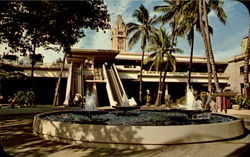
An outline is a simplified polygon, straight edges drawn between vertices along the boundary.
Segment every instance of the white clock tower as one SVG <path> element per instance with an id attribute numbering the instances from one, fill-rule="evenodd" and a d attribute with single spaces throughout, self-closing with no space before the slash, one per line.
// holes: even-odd
<path id="1" fill-rule="evenodd" d="M 111 36 L 112 44 L 112 49 L 117 50 L 123 51 L 127 51 L 127 41 L 126 28 L 121 15 L 118 15 L 118 19 L 116 23 L 112 28 L 112 38 Z"/>

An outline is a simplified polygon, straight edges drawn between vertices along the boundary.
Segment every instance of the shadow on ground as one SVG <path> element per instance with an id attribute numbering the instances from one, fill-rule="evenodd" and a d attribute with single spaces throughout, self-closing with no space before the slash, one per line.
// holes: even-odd
<path id="1" fill-rule="evenodd" d="M 27 115 L 23 116 L 23 115 L 18 116 L 4 116 L 0 117 L 1 123 L 0 131 L 0 135 L 2 139 L 2 145 L 5 151 L 11 155 L 15 157 L 27 157 L 59 156 L 63 155 L 64 156 L 68 156 L 67 153 L 75 153 L 80 155 L 78 156 L 101 156 L 99 155 L 106 156 L 128 156 L 133 154 L 138 153 L 143 150 L 120 150 L 105 148 L 87 148 L 82 145 L 71 145 L 58 142 L 54 142 L 43 139 L 34 135 L 32 131 L 32 124 L 34 115 Z"/>
<path id="2" fill-rule="evenodd" d="M 34 115 L 30 114 L 31 115 L 22 115 L 0 116 L 0 134 L 2 142 L 2 145 L 5 151 L 14 157 L 60 157 L 69 156 L 73 157 L 96 156 L 135 156 L 142 157 L 140 156 L 148 157 L 155 156 L 153 157 L 170 156 L 202 156 L 207 156 L 205 157 L 214 156 L 232 156 L 236 157 L 240 154 L 244 153 L 243 157 L 250 156 L 250 145 L 245 143 L 250 139 L 249 135 L 244 138 L 244 140 L 239 139 L 237 140 L 215 142 L 194 144 L 172 145 L 167 145 L 157 150 L 146 150 L 142 149 L 138 150 L 130 149 L 122 150 L 107 148 L 88 148 L 83 145 L 71 145 L 58 142 L 54 142 L 35 136 L 32 131 L 32 124 Z M 232 151 L 227 152 L 232 148 Z"/>

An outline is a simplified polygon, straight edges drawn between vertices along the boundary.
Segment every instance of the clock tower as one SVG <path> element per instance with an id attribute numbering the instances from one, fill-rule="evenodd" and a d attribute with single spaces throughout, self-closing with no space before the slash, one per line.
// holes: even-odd
<path id="1" fill-rule="evenodd" d="M 112 49 L 117 50 L 123 51 L 127 51 L 127 37 L 126 32 L 125 23 L 124 23 L 121 15 L 118 15 L 118 18 L 116 23 L 112 28 L 112 35 L 111 39 L 112 43 Z"/>

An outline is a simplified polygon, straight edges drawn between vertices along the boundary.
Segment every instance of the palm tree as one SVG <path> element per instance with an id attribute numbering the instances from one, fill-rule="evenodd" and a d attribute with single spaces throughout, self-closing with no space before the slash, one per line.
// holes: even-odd
<path id="1" fill-rule="evenodd" d="M 176 33 L 177 35 L 182 37 L 186 36 L 189 44 L 190 46 L 190 60 L 188 74 L 188 80 L 187 85 L 190 89 L 191 87 L 191 83 L 190 85 L 191 80 L 192 64 L 193 57 L 194 39 L 195 38 L 194 33 L 195 30 L 200 33 L 200 23 L 198 1 L 183 1 L 180 5 L 182 6 L 179 12 L 183 13 L 181 19 L 180 17 L 177 24 Z M 211 89 L 211 75 L 208 76 L 210 76 L 208 80 L 210 89 Z M 209 26 L 209 33 L 213 34 L 213 30 L 212 27 Z"/>
<path id="2" fill-rule="evenodd" d="M 248 33 L 247 46 L 244 59 L 244 89 L 245 97 L 249 98 L 249 93 L 247 89 L 248 86 L 249 88 L 249 59 L 250 51 L 249 53 L 250 45 L 250 27 Z"/>
<path id="3" fill-rule="evenodd" d="M 176 30 L 178 21 L 183 18 L 182 12 L 180 12 L 181 9 L 183 5 L 183 3 L 187 3 L 185 1 L 179 0 L 163 0 L 166 4 L 167 5 L 160 6 L 156 6 L 154 7 L 154 11 L 164 13 L 163 15 L 159 16 L 156 20 L 156 22 L 160 22 L 164 24 L 169 23 L 172 28 L 172 37 L 171 45 L 172 49 L 175 45 L 175 41 L 177 36 L 177 34 Z"/>
<path id="4" fill-rule="evenodd" d="M 194 26 L 196 26 L 196 30 L 200 32 L 200 24 L 199 24 L 202 18 L 200 18 L 199 13 L 199 2 L 198 0 L 190 1 L 176 1 L 164 0 L 164 2 L 168 4 L 164 6 L 156 6 L 154 10 L 165 13 L 164 15 L 160 16 L 159 21 L 165 22 L 165 23 L 170 21 L 171 19 L 175 27 L 173 28 L 175 35 L 179 35 L 183 36 L 183 35 L 187 34 L 188 39 L 191 46 L 191 53 L 189 71 L 189 75 L 188 84 L 190 84 L 191 68 L 192 63 L 193 45 L 194 40 L 191 38 L 195 37 L 193 35 L 194 29 L 193 31 Z M 215 1 L 209 1 L 209 5 L 208 6 L 206 15 L 212 8 L 220 19 L 224 24 L 226 20 L 226 16 L 222 8 L 221 9 L 222 2 Z M 206 53 L 207 58 L 209 58 L 208 63 L 207 61 L 208 73 L 209 74 L 211 73 L 211 68 L 213 69 L 213 74 L 215 78 L 216 90 L 217 88 L 218 90 L 219 86 L 217 75 L 215 68 L 215 64 L 214 62 L 213 55 L 210 50 L 205 52 L 209 52 L 211 53 Z M 212 33 L 212 28 L 208 25 L 208 21 L 206 25 L 204 24 L 204 28 L 206 26 L 207 34 Z M 209 77 L 208 81 L 209 83 L 209 89 L 211 92 L 211 75 L 208 75 Z M 208 47 L 208 43 L 207 45 L 205 45 L 206 50 L 209 48 L 211 49 L 211 43 Z M 212 67 L 211 66 L 209 62 L 212 62 Z M 204 36 L 202 32 L 201 32 L 203 37 Z"/>
<path id="5" fill-rule="evenodd" d="M 171 37 L 172 38 L 171 42 L 171 46 L 169 50 L 169 57 L 173 56 L 171 55 L 173 51 L 175 44 L 176 46 L 177 33 L 176 31 L 178 19 L 181 19 L 182 15 L 179 11 L 182 5 L 181 4 L 185 1 L 179 0 L 174 1 L 167 0 L 163 0 L 167 5 L 160 6 L 156 6 L 154 7 L 154 11 L 159 12 L 165 13 L 157 18 L 156 21 L 157 23 L 162 22 L 163 25 L 169 22 L 169 24 L 172 28 Z M 164 71 L 162 88 L 166 87 L 165 86 L 165 82 L 168 66 L 168 62 L 165 66 L 165 70 Z"/>
<path id="6" fill-rule="evenodd" d="M 200 27 L 198 23 L 201 21 L 199 15 L 199 8 L 197 9 L 198 4 L 197 6 L 198 1 L 179 1 L 163 0 L 166 4 L 167 5 L 153 7 L 155 11 L 165 13 L 157 19 L 157 22 L 163 22 L 163 24 L 169 22 L 172 27 L 172 36 L 173 34 L 172 43 L 173 47 L 174 45 L 174 41 L 176 36 L 184 36 L 186 33 L 190 46 L 190 61 L 188 79 L 188 86 L 191 88 L 190 82 L 191 78 L 192 61 L 193 55 L 194 35 L 193 36 L 194 31 L 193 30 L 194 26 L 196 26 L 196 30 L 200 32 Z M 212 88 L 212 84 L 211 69 L 210 62 L 208 59 L 207 63 L 208 75 L 208 91 L 210 91 L 211 93 Z M 212 29 L 211 27 L 211 31 L 212 33 Z"/>
<path id="7" fill-rule="evenodd" d="M 204 39 L 204 44 L 206 45 L 209 56 L 208 60 L 209 59 L 211 63 L 212 73 L 214 78 L 216 90 L 217 93 L 221 92 L 221 90 L 219 86 L 219 83 L 216 70 L 212 47 L 211 40 L 209 32 L 208 21 L 208 11 L 209 9 L 213 9 L 215 13 L 216 13 L 219 20 L 224 24 L 226 23 L 227 17 L 222 7 L 223 3 L 222 1 L 211 1 L 213 0 L 208 1 L 208 5 L 207 2 L 204 0 L 202 0 L 199 4 L 201 9 L 199 10 L 201 11 L 200 14 L 201 17 L 204 21 L 204 23 L 201 28 L 204 35 L 203 37 Z"/>
<path id="8" fill-rule="evenodd" d="M 155 29 L 155 31 L 153 31 L 150 37 L 150 44 L 148 48 L 146 49 L 149 51 L 154 51 L 150 55 L 146 60 L 146 62 L 153 60 L 153 63 L 151 64 L 150 71 L 154 66 L 157 71 L 160 71 L 159 85 L 158 88 L 157 98 L 155 102 L 155 105 L 160 105 L 161 103 L 162 95 L 163 91 L 163 87 L 165 80 L 166 76 L 164 79 L 165 72 L 163 76 L 162 73 L 163 71 L 164 73 L 167 69 L 169 64 L 170 64 L 173 71 L 175 71 L 175 57 L 172 55 L 170 53 L 171 44 L 170 37 L 162 27 L 159 29 Z M 180 52 L 182 51 L 178 49 L 174 49 L 175 52 Z M 164 66 L 164 61 L 165 57 L 166 58 L 166 62 L 165 64 L 168 66 Z"/>
<path id="9" fill-rule="evenodd" d="M 196 26 L 196 30 L 199 32 L 200 31 L 199 22 L 199 15 L 197 11 L 198 9 L 197 5 L 191 1 L 182 1 L 186 3 L 183 3 L 182 6 L 182 12 L 185 12 L 181 21 L 179 21 L 176 31 L 179 37 L 180 36 L 187 36 L 187 39 L 190 46 L 190 60 L 188 74 L 188 80 L 187 85 L 190 89 L 191 87 L 191 83 L 190 85 L 191 79 L 192 63 L 193 57 L 194 39 L 194 29 Z"/>
<path id="10" fill-rule="evenodd" d="M 155 20 L 155 16 L 151 18 L 149 15 L 148 10 L 141 4 L 139 8 L 135 10 L 132 16 L 136 18 L 139 23 L 139 24 L 131 22 L 126 25 L 127 34 L 134 32 L 134 33 L 129 40 L 129 46 L 130 48 L 135 45 L 134 44 L 138 42 L 141 37 L 142 60 L 141 58 L 140 80 L 139 95 L 139 100 L 141 104 L 142 100 L 142 73 L 144 57 L 145 48 L 147 44 L 148 38 L 149 40 L 150 32 L 154 29 L 153 25 Z"/>

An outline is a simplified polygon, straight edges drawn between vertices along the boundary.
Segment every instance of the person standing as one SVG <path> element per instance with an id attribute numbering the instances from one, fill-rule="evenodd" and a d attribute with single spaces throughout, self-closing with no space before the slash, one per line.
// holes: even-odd
<path id="1" fill-rule="evenodd" d="M 146 99 L 145 97 L 146 101 L 146 105 L 145 103 L 146 106 L 150 106 L 152 98 L 151 100 L 150 91 L 148 88 L 146 91 Z"/>

